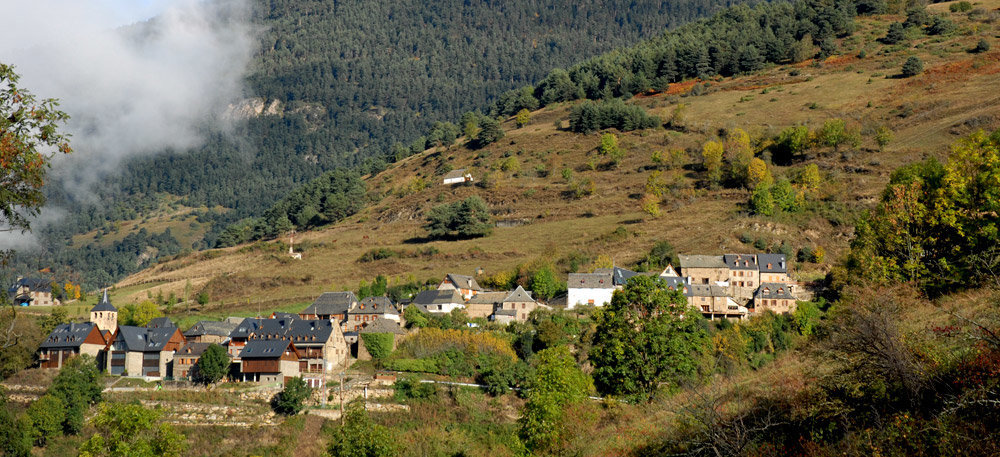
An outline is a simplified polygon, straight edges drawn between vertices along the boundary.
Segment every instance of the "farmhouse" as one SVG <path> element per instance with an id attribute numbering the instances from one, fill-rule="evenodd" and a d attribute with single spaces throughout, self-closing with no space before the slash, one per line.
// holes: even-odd
<path id="1" fill-rule="evenodd" d="M 282 383 L 300 375 L 300 353 L 290 339 L 265 339 L 261 338 L 249 340 L 238 355 L 242 361 L 240 368 L 242 381 L 253 381 L 265 383 Z"/>
<path id="2" fill-rule="evenodd" d="M 438 314 L 450 313 L 451 311 L 465 307 L 465 300 L 456 288 L 447 290 L 431 290 L 419 292 L 413 300 L 412 305 L 417 306 L 422 310 L 426 312 Z"/>
<path id="3" fill-rule="evenodd" d="M 298 314 L 303 319 L 336 319 L 341 322 L 346 321 L 346 317 L 347 311 L 357 305 L 359 300 L 353 292 L 348 291 L 344 292 L 327 292 L 322 294 L 308 307 Z"/>
<path id="4" fill-rule="evenodd" d="M 437 288 L 439 290 L 458 290 L 461 294 L 463 299 L 467 300 L 484 290 L 472 276 L 459 275 L 455 274 L 448 274 Z"/>
<path id="5" fill-rule="evenodd" d="M 27 278 L 19 277 L 13 286 L 8 289 L 9 298 L 15 305 L 22 306 L 48 306 L 59 305 L 62 303 L 53 297 L 52 290 L 52 283 L 50 280 L 37 278 Z"/>
<path id="6" fill-rule="evenodd" d="M 394 320 L 398 323 L 401 319 L 401 313 L 388 297 L 367 297 L 361 300 L 358 305 L 348 311 L 345 326 L 348 330 L 357 331 L 366 323 L 381 318 Z"/>
<path id="7" fill-rule="evenodd" d="M 763 283 L 759 289 L 753 300 L 754 312 L 760 312 L 766 310 L 770 310 L 779 314 L 787 314 L 795 311 L 797 303 L 793 293 L 794 285 L 781 283 Z"/>
<path id="8" fill-rule="evenodd" d="M 119 326 L 106 347 L 107 354 L 105 367 L 111 375 L 136 376 L 158 378 L 172 376 L 173 361 L 175 352 L 181 348 L 186 342 L 180 330 L 176 327 L 156 328 L 148 328 L 129 326 Z"/>
<path id="9" fill-rule="evenodd" d="M 229 321 L 199 321 L 183 333 L 187 341 L 201 343 L 213 343 L 222 344 L 228 342 L 230 333 L 240 324 Z"/>
<path id="10" fill-rule="evenodd" d="M 192 369 L 196 364 L 202 353 L 213 343 L 195 342 L 188 342 L 175 354 L 173 372 L 175 377 L 183 379 L 190 379 L 192 374 Z"/>

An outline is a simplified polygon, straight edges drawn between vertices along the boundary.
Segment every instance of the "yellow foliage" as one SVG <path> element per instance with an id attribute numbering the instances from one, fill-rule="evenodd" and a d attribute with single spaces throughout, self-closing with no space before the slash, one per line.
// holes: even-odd
<path id="1" fill-rule="evenodd" d="M 662 173 L 657 170 L 653 170 L 647 179 L 646 186 L 646 193 L 658 198 L 662 196 L 666 189 L 666 183 L 662 177 Z"/>
<path id="2" fill-rule="evenodd" d="M 748 167 L 747 179 L 748 187 L 755 189 L 760 186 L 769 187 L 773 184 L 773 179 L 766 163 L 761 158 L 752 158 Z"/>
<path id="3" fill-rule="evenodd" d="M 601 254 L 595 259 L 594 264 L 594 269 L 601 268 L 610 268 L 614 267 L 612 258 L 606 254 Z"/>
<path id="4" fill-rule="evenodd" d="M 649 194 L 645 194 L 640 202 L 641 209 L 646 213 L 655 218 L 659 217 L 661 215 L 661 211 L 659 205 L 659 198 L 653 195 Z"/>
<path id="5" fill-rule="evenodd" d="M 404 353 L 414 358 L 426 358 L 451 349 L 456 349 L 471 357 L 477 357 L 481 355 L 493 355 L 506 357 L 512 360 L 517 358 L 510 342 L 485 332 L 475 332 L 467 330 L 424 328 L 420 332 L 405 338 L 400 344 L 399 350 Z"/>
<path id="6" fill-rule="evenodd" d="M 722 168 L 723 146 L 721 143 L 714 141 L 708 141 L 703 146 L 702 152 L 703 160 L 703 164 L 708 174 L 708 180 L 714 183 L 720 182 L 722 177 Z"/>

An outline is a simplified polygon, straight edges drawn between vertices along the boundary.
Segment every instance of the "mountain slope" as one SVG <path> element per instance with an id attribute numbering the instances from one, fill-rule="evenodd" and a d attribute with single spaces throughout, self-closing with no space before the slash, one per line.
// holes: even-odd
<path id="1" fill-rule="evenodd" d="M 634 103 L 667 120 L 683 105 L 685 131 L 658 128 L 618 134 L 619 146 L 627 152 L 617 168 L 596 152 L 601 136 L 576 134 L 564 129 L 573 103 L 556 104 L 533 113 L 528 125 L 518 129 L 512 120 L 504 122 L 505 138 L 478 151 L 455 146 L 449 149 L 433 149 L 405 159 L 366 181 L 374 204 L 340 224 L 297 235 L 296 242 L 304 257 L 300 262 L 287 259 L 285 239 L 181 257 L 124 280 L 122 286 L 155 280 L 153 290 L 178 291 L 186 280 L 212 294 L 212 304 L 189 313 L 226 312 L 250 306 L 304 301 L 324 290 L 354 287 L 380 273 L 400 280 L 437 278 L 447 272 L 471 272 L 482 266 L 488 275 L 536 260 L 554 262 L 563 270 L 588 268 L 599 255 L 608 255 L 619 265 L 632 266 L 658 240 L 669 240 L 680 253 L 717 253 L 778 249 L 783 241 L 794 253 L 802 248 L 824 247 L 828 262 L 844 252 L 852 235 L 854 217 L 872 206 L 895 167 L 926 156 L 944 156 L 950 143 L 973 127 L 997 128 L 1000 115 L 992 88 L 1000 65 L 1000 52 L 967 53 L 982 36 L 977 33 L 956 33 L 945 36 L 915 36 L 905 47 L 877 43 L 897 15 L 858 19 L 858 33 L 838 42 L 840 53 L 823 61 L 773 67 L 751 75 L 714 80 L 702 95 L 677 96 L 694 88 L 695 81 L 675 84 L 666 93 L 635 98 Z M 859 147 L 811 147 L 788 166 L 770 166 L 774 178 L 795 177 L 806 165 L 817 164 L 824 183 L 803 211 L 769 216 L 750 215 L 748 189 L 705 186 L 700 154 L 703 143 L 740 127 L 752 134 L 760 157 L 766 157 L 767 145 L 786 127 L 804 124 L 816 131 L 829 119 L 845 119 L 847 126 L 863 133 Z M 490 237 L 458 241 L 425 241 L 421 224 L 431 206 L 476 194 L 488 201 L 496 218 L 524 224 L 496 230 Z M 684 150 L 677 165 L 658 168 L 669 189 L 660 204 L 663 215 L 654 218 L 641 210 L 639 201 L 654 170 L 653 152 Z M 441 187 L 438 172 L 445 165 L 469 168 L 479 181 L 488 176 L 485 187 Z M 925 73 L 912 78 L 895 78 L 901 63 L 911 54 L 925 60 Z M 801 261 L 794 266 L 799 280 L 822 278 L 828 266 Z M 947 3 L 930 7 L 933 12 L 946 14 L 964 31 L 984 23 L 948 12 Z M 870 131 L 887 125 L 896 137 L 880 152 Z M 366 263 L 359 259 L 372 249 L 387 249 L 387 258 Z M 573 191 L 589 180 L 593 182 L 593 195 L 576 198 Z M 126 302 L 146 295 L 140 287 Z M 569 168 L 570 184 L 561 174 Z"/>
<path id="2" fill-rule="evenodd" d="M 181 197 L 180 205 L 196 209 L 202 241 L 185 242 L 181 249 L 199 249 L 214 245 L 217 235 L 229 222 L 260 213 L 297 185 L 338 166 L 353 166 L 391 153 L 390 145 L 400 141 L 409 144 L 437 120 L 455 120 L 465 111 L 483 109 L 503 91 L 538 81 L 554 68 L 661 33 L 664 29 L 710 13 L 736 2 L 729 0 L 689 0 L 668 3 L 651 1 L 549 2 L 522 0 L 507 2 L 437 2 L 433 5 L 390 0 L 377 2 L 282 1 L 256 2 L 253 19 L 261 30 L 259 53 L 247 82 L 247 100 L 232 111 L 239 120 L 230 132 L 206 132 L 206 145 L 192 151 L 172 151 L 126 163 L 121 173 L 103 181 L 95 191 L 99 201 L 115 204 L 96 204 L 52 191 L 51 205 L 75 209 L 64 222 L 43 230 L 44 244 L 49 253 L 24 255 L 18 269 L 27 270 L 56 266 L 58 273 L 74 273 L 91 286 L 105 284 L 135 269 L 146 246 L 105 245 L 88 241 L 114 231 L 118 221 L 137 220 L 136 215 Z M 137 234 L 141 222 L 124 224 Z M 73 237 L 73 246 L 67 250 L 65 243 Z M 98 255 L 109 262 L 94 262 Z M 189 223 L 178 219 L 177 226 Z"/>

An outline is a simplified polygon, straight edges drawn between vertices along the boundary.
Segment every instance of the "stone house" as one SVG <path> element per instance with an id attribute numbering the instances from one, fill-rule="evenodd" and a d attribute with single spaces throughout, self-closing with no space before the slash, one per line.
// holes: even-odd
<path id="1" fill-rule="evenodd" d="M 177 327 L 156 328 L 148 328 L 129 326 L 119 326 L 107 345 L 106 368 L 110 374 L 159 378 L 173 376 L 173 361 L 175 353 L 186 343 L 183 335 Z"/>
<path id="2" fill-rule="evenodd" d="M 689 304 L 700 310 L 705 317 L 709 319 L 742 319 L 746 317 L 748 313 L 747 308 L 740 305 L 731 298 L 726 287 L 714 284 L 692 284 L 686 287 L 685 294 Z"/>
<path id="3" fill-rule="evenodd" d="M 59 300 L 53 297 L 52 290 L 52 281 L 46 279 L 36 278 L 28 278 L 18 277 L 14 285 L 8 289 L 8 294 L 12 303 L 19 306 L 52 306 L 62 304 Z"/>
<path id="4" fill-rule="evenodd" d="M 327 320 L 301 320 L 297 319 L 292 321 L 289 329 L 285 336 L 294 344 L 299 354 L 299 372 L 305 374 L 330 373 L 338 367 L 342 367 L 349 354 L 349 347 L 344 337 L 341 326 Z"/>
<path id="5" fill-rule="evenodd" d="M 260 338 L 249 340 L 240 352 L 239 357 L 242 362 L 240 366 L 241 380 L 245 381 L 267 383 L 284 383 L 292 378 L 300 376 L 300 353 L 290 339 L 268 339 Z"/>
<path id="6" fill-rule="evenodd" d="M 512 321 L 525 322 L 532 311 L 534 311 L 540 305 L 531 297 L 532 296 L 519 285 L 515 290 L 510 292 L 501 302 L 495 313 L 494 320 L 500 323 L 508 323 Z"/>
<path id="7" fill-rule="evenodd" d="M 358 304 L 359 300 L 353 292 L 347 291 L 345 292 L 327 292 L 320 295 L 314 302 L 314 303 L 298 314 L 303 319 L 337 319 L 338 323 L 346 322 L 346 313 Z"/>
<path id="8" fill-rule="evenodd" d="M 358 305 L 347 312 L 345 326 L 348 330 L 357 331 L 366 323 L 381 318 L 393 320 L 399 323 L 401 320 L 401 314 L 397 306 L 387 297 L 367 297 L 361 300 Z"/>
<path id="9" fill-rule="evenodd" d="M 429 313 L 440 314 L 444 314 L 449 313 L 456 309 L 460 309 L 465 307 L 465 300 L 458 289 L 445 289 L 443 290 L 434 290 L 422 291 L 415 296 L 411 304 L 413 306 L 418 306 L 422 310 Z"/>
<path id="10" fill-rule="evenodd" d="M 210 345 L 216 343 L 194 342 L 189 342 L 175 353 L 173 372 L 175 377 L 179 379 L 189 379 L 192 374 L 192 369 L 196 364 L 201 355 Z"/>
<path id="11" fill-rule="evenodd" d="M 470 319 L 480 318 L 489 319 L 509 294 L 509 292 L 499 291 L 501 292 L 481 292 L 470 298 L 465 305 L 466 309 L 466 313 Z"/>
<path id="12" fill-rule="evenodd" d="M 795 286 L 791 284 L 779 283 L 762 283 L 754 299 L 754 312 L 761 312 L 769 310 L 779 314 L 793 313 L 797 306 L 796 298 L 793 294 Z"/>
<path id="13" fill-rule="evenodd" d="M 698 255 L 679 255 L 680 260 L 681 274 L 688 279 L 688 283 L 692 285 L 706 285 L 723 283 L 727 283 L 730 278 L 730 269 L 725 263 L 722 256 Z"/>
<path id="14" fill-rule="evenodd" d="M 45 340 L 40 344 L 38 356 L 40 368 L 61 368 L 69 358 L 83 354 L 87 354 L 99 359 L 101 353 L 107 344 L 105 337 L 97 325 L 93 323 L 70 323 L 59 325 L 52 330 Z"/>
<path id="15" fill-rule="evenodd" d="M 792 281 L 788 275 L 788 267 L 785 254 L 758 254 L 757 256 L 760 267 L 760 283 L 788 283 Z"/>
<path id="16" fill-rule="evenodd" d="M 570 273 L 568 276 L 567 289 L 568 287 L 567 304 L 567 309 L 572 309 L 576 306 L 581 305 L 602 306 L 610 302 L 615 288 L 613 274 L 609 273 Z"/>
<path id="17" fill-rule="evenodd" d="M 468 300 L 479 292 L 483 292 L 484 290 L 472 276 L 459 275 L 455 274 L 448 274 L 437 288 L 439 290 L 458 290 L 464 300 Z"/>

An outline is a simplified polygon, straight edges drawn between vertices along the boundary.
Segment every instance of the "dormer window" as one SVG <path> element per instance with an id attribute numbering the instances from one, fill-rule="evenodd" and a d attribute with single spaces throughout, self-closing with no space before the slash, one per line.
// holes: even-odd
<path id="1" fill-rule="evenodd" d="M 767 269 L 772 269 L 772 264 L 770 263 L 767 264 Z"/>

